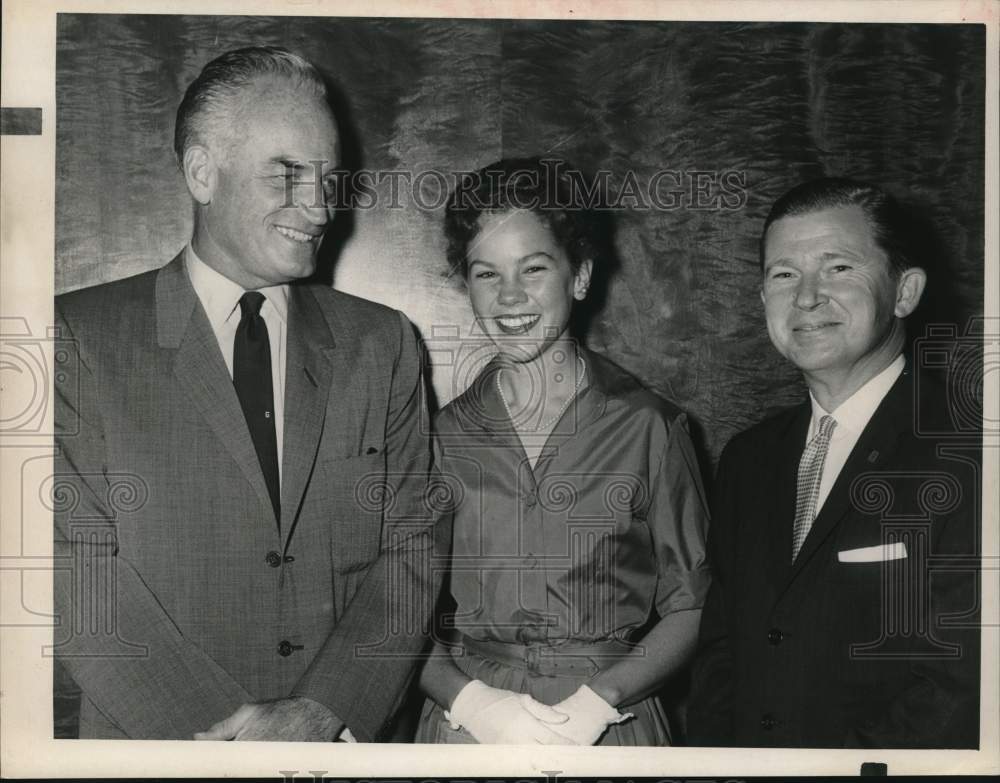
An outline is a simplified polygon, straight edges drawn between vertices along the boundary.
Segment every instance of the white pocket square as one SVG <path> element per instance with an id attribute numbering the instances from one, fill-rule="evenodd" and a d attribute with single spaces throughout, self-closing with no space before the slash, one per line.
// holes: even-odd
<path id="1" fill-rule="evenodd" d="M 892 544 L 886 544 L 841 551 L 837 552 L 839 562 L 860 563 L 881 562 L 907 558 L 906 544 L 900 541 Z"/>

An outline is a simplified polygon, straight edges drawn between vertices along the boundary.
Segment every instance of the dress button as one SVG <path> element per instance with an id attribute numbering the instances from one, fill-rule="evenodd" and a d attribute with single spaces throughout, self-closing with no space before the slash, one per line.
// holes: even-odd
<path id="1" fill-rule="evenodd" d="M 286 640 L 282 640 L 278 645 L 278 651 L 279 655 L 283 657 L 287 657 L 291 655 L 293 648 L 290 642 Z"/>
<path id="2" fill-rule="evenodd" d="M 281 565 L 282 559 L 280 555 L 277 551 L 272 550 L 267 553 L 265 557 L 265 561 L 267 565 L 273 568 L 276 568 Z"/>
<path id="3" fill-rule="evenodd" d="M 537 500 L 534 492 L 529 492 L 525 494 L 524 501 L 526 508 L 533 508 L 536 504 Z"/>
<path id="4" fill-rule="evenodd" d="M 777 724 L 776 720 L 771 714 L 766 714 L 762 716 L 760 723 L 761 727 L 766 731 L 770 731 L 774 729 Z"/>
<path id="5" fill-rule="evenodd" d="M 777 645 L 781 643 L 783 639 L 783 634 L 781 630 L 776 628 L 773 628 L 768 631 L 767 636 L 768 642 L 772 645 Z"/>

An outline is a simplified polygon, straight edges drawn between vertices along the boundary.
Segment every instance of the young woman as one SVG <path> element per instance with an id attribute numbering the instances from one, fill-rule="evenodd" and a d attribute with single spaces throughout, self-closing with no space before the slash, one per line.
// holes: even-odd
<path id="1" fill-rule="evenodd" d="M 421 673 L 421 685 L 428 696 L 417 732 L 417 742 L 449 742 L 638 745 L 670 745 L 670 732 L 655 693 L 691 656 L 709 576 L 705 563 L 706 504 L 683 412 L 645 389 L 621 368 L 579 344 L 569 330 L 574 307 L 585 299 L 599 261 L 588 212 L 574 204 L 581 192 L 552 161 L 503 160 L 470 177 L 450 196 L 445 221 L 449 260 L 465 279 L 478 330 L 495 345 L 496 354 L 464 393 L 442 409 L 436 421 L 439 469 L 453 499 L 454 527 L 450 582 L 451 607 L 443 622 L 454 630 L 453 644 L 438 644 Z"/>

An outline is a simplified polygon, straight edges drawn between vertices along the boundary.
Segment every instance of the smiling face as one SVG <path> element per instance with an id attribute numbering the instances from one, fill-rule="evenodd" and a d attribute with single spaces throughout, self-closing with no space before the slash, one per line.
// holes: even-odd
<path id="1" fill-rule="evenodd" d="M 321 239 L 332 218 L 323 195 L 323 181 L 338 164 L 338 137 L 332 113 L 322 99 L 281 80 L 269 80 L 250 87 L 234 113 L 233 122 L 240 132 L 234 141 L 190 148 L 185 155 L 184 168 L 190 191 L 198 203 L 194 247 L 201 259 L 246 289 L 259 288 L 309 276 L 314 272 Z"/>
<path id="2" fill-rule="evenodd" d="M 573 299 L 583 300 L 590 279 L 591 261 L 584 260 L 575 273 L 564 249 L 558 244 L 549 228 L 530 210 L 513 210 L 499 213 L 485 213 L 479 220 L 479 231 L 468 250 L 468 270 L 467 283 L 474 313 L 482 328 L 505 354 L 517 362 L 531 361 L 542 355 L 558 340 L 567 336 Z"/>
<path id="3" fill-rule="evenodd" d="M 901 320 L 916 308 L 925 280 L 923 271 L 914 267 L 894 276 L 886 254 L 877 244 L 862 207 L 851 205 L 780 218 L 769 227 L 765 240 L 762 295 L 770 338 L 779 352 L 802 370 L 807 380 L 856 390 L 888 365 L 902 349 L 905 337 Z"/>

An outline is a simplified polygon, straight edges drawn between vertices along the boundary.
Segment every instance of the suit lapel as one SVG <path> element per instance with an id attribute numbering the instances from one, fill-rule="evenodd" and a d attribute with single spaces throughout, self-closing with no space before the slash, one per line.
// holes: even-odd
<path id="1" fill-rule="evenodd" d="M 290 289 L 287 346 L 281 506 L 282 510 L 284 541 L 286 545 L 296 524 L 298 513 L 315 460 L 324 423 L 330 389 L 334 386 L 342 390 L 349 387 L 350 363 L 334 361 L 335 343 L 332 332 L 317 303 L 315 296 L 307 285 L 293 285 Z"/>
<path id="2" fill-rule="evenodd" d="M 768 520 L 768 556 L 769 570 L 776 584 L 783 585 L 787 582 L 791 567 L 792 533 L 796 502 L 796 491 L 798 467 L 804 445 L 811 416 L 810 404 L 806 403 L 796 410 L 786 431 L 781 438 L 775 462 L 775 476 L 772 485 L 772 505 Z"/>
<path id="3" fill-rule="evenodd" d="M 173 369 L 177 380 L 244 474 L 265 508 L 269 509 L 273 520 L 273 511 L 262 471 L 238 398 L 214 333 L 184 268 L 182 253 L 158 273 L 156 284 L 157 332 L 160 347 L 177 349 Z"/>
<path id="4" fill-rule="evenodd" d="M 906 403 L 912 388 L 909 372 L 904 372 L 883 399 L 855 445 L 832 487 L 806 538 L 791 570 L 793 580 L 854 505 L 852 499 L 852 484 L 859 474 L 876 468 L 892 457 L 897 447 L 900 435 L 909 424 L 907 412 L 912 409 Z"/>

